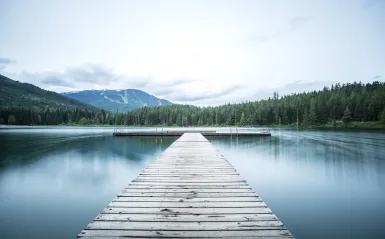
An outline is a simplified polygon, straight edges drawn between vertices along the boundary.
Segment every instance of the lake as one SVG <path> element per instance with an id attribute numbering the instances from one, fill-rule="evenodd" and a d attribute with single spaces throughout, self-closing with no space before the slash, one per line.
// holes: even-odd
<path id="1" fill-rule="evenodd" d="M 308 130 L 303 131 L 272 129 L 272 137 L 224 137 L 208 138 L 235 167 L 292 233 L 297 238 L 385 238 L 385 158 L 385 133 L 374 131 L 354 131 Z M 113 128 L 51 127 L 50 128 L 39 127 L 26 129 L 0 129 L 0 239 L 28 238 L 73 238 L 138 174 L 162 151 L 166 149 L 176 138 L 146 138 L 112 137 Z"/>

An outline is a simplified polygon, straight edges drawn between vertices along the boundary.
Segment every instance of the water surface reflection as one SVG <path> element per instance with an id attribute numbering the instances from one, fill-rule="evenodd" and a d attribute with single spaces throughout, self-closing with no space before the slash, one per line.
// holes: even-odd
<path id="1" fill-rule="evenodd" d="M 277 130 L 272 132 L 273 137 L 209 138 L 229 160 L 273 210 L 297 238 L 385 238 L 385 231 L 381 228 L 385 221 L 385 134 L 373 132 L 307 131 L 297 131 Z M 112 129 L 98 128 L 66 128 L 46 128 L 30 130 L 10 130 L 0 131 L 0 238 L 53 238 L 74 238 L 125 186 L 130 181 L 163 150 L 173 142 L 176 138 L 147 138 L 111 137 Z"/>
<path id="2" fill-rule="evenodd" d="M 129 182 L 163 150 L 175 140 L 171 138 L 119 138 L 113 137 L 109 134 L 89 134 L 69 133 L 64 135 L 31 133 L 16 134 L 2 133 L 0 137 L 1 152 L 0 161 L 0 194 L 2 199 L 0 206 L 0 238 L 53 238 L 74 238 L 125 186 Z"/>
<path id="3" fill-rule="evenodd" d="M 211 140 L 262 197 L 297 238 L 385 238 L 385 233 L 382 228 L 385 218 L 385 134 L 372 132 L 291 131 L 275 131 L 272 137 L 266 138 L 212 138 Z"/>

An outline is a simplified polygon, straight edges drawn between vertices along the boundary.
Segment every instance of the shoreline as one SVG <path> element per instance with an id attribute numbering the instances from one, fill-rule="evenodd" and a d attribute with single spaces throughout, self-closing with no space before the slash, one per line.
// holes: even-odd
<path id="1" fill-rule="evenodd" d="M 142 126 L 138 126 L 114 125 L 94 125 L 92 124 L 88 125 L 72 124 L 67 125 L 0 125 L 0 129 L 24 129 L 51 128 L 60 127 L 64 128 L 68 127 L 91 128 L 112 128 L 110 129 L 119 128 L 129 128 L 133 129 L 152 128 L 240 128 L 238 129 L 247 128 L 259 128 L 282 129 L 294 129 L 298 127 L 295 125 L 275 125 L 253 126 L 242 126 L 224 125 L 220 125 L 188 126 L 178 126 L 174 125 L 170 126 L 162 125 Z M 304 130 L 309 129 L 363 129 L 361 130 L 368 129 L 375 130 L 373 129 L 385 130 L 385 124 L 381 124 L 380 122 L 352 122 L 347 124 L 340 122 L 335 124 L 329 123 L 322 125 L 299 126 L 298 129 Z"/>

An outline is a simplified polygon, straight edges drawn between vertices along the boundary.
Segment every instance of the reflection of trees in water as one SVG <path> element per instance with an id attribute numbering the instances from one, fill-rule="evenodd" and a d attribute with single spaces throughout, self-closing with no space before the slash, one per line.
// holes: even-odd
<path id="1" fill-rule="evenodd" d="M 139 160 L 145 155 L 151 155 L 155 153 L 166 149 L 171 143 L 175 141 L 176 138 L 141 137 L 105 137 L 105 141 L 103 145 L 103 151 L 108 151 L 109 153 L 116 154 L 127 159 L 132 160 Z"/>
<path id="2" fill-rule="evenodd" d="M 120 138 L 103 135 L 91 135 L 83 134 L 63 135 L 41 134 L 0 134 L 0 144 L 2 149 L 0 156 L 0 168 L 14 164 L 28 164 L 49 156 L 63 153 L 69 151 L 76 151 L 82 154 L 104 155 L 106 161 L 110 155 L 116 155 L 131 160 L 140 160 L 143 155 L 150 155 L 158 151 L 163 150 L 169 146 L 176 138 L 154 138 L 124 137 Z"/>
<path id="3" fill-rule="evenodd" d="M 245 157 L 253 158 L 257 161 L 272 162 L 284 161 L 289 165 L 314 170 L 326 177 L 325 180 L 332 181 L 339 183 L 345 181 L 353 180 L 363 184 L 370 182 L 384 188 L 384 184 L 379 182 L 385 182 L 385 147 L 385 134 L 381 133 L 371 132 L 343 131 L 344 132 L 319 130 L 299 131 L 282 130 L 274 132 L 272 137 L 241 137 L 237 138 L 223 137 L 214 137 L 210 139 L 220 150 L 224 154 L 228 153 L 236 156 L 234 160 L 241 160 Z"/>
<path id="4" fill-rule="evenodd" d="M 214 137 L 216 136 L 212 136 L 210 137 L 206 137 L 210 142 L 218 146 L 218 147 L 225 146 L 228 148 L 238 148 L 236 149 L 245 148 L 251 148 L 255 146 L 257 146 L 263 143 L 269 142 L 276 139 L 273 136 L 269 137 L 265 137 L 245 136 L 238 137 L 234 136 L 233 137 L 227 136 L 222 136 Z"/>

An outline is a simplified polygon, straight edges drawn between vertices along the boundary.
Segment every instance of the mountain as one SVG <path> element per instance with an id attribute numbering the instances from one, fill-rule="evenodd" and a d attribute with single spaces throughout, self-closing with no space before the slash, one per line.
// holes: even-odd
<path id="1" fill-rule="evenodd" d="M 44 90 L 34 85 L 20 82 L 12 80 L 11 79 L 0 74 L 0 107 L 12 107 L 31 108 L 35 108 L 44 109 L 48 107 L 58 109 L 69 109 L 67 110 L 77 109 L 98 110 L 94 107 L 51 91 Z"/>
<path id="2" fill-rule="evenodd" d="M 68 92 L 60 93 L 64 96 L 83 102 L 108 111 L 115 112 L 118 110 L 120 112 L 125 112 L 129 111 L 146 106 L 156 106 L 173 105 L 170 101 L 164 99 L 160 99 L 154 96 L 140 90 L 134 89 L 127 89 L 123 90 L 87 90 L 75 92 Z"/>

